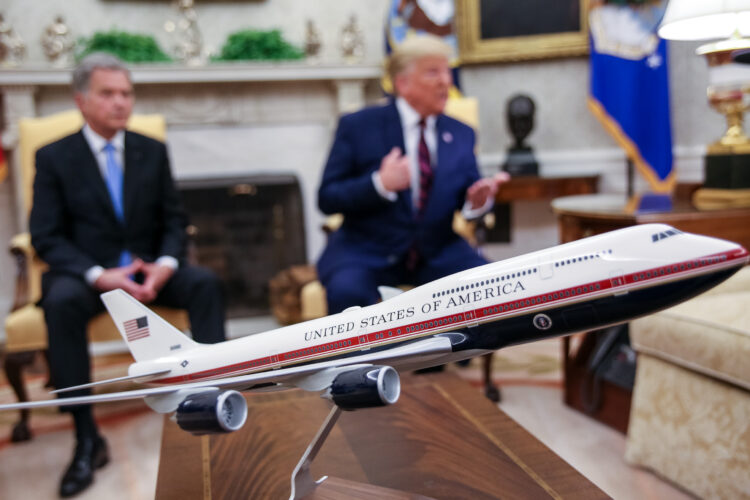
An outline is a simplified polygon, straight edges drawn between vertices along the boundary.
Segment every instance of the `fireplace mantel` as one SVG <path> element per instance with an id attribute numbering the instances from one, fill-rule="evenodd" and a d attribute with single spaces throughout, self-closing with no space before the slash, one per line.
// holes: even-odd
<path id="1" fill-rule="evenodd" d="M 379 78 L 383 69 L 377 65 L 339 65 L 321 64 L 317 65 L 291 62 L 269 63 L 245 63 L 225 63 L 202 66 L 181 66 L 170 64 L 159 64 L 137 65 L 131 68 L 132 77 L 135 84 L 205 83 L 214 82 L 270 82 L 324 80 L 336 81 L 343 80 L 363 81 Z M 58 69 L 47 66 L 25 66 L 17 68 L 4 68 L 0 75 L 0 86 L 17 85 L 70 85 L 70 68 Z"/>
<path id="2" fill-rule="evenodd" d="M 331 82 L 335 87 L 339 112 L 351 111 L 364 105 L 366 84 L 381 77 L 382 69 L 379 65 L 316 65 L 293 62 L 276 63 L 226 63 L 201 66 L 183 66 L 160 64 L 132 66 L 131 72 L 135 86 L 142 85 L 205 84 L 220 83 L 272 83 L 326 81 Z M 0 91 L 3 97 L 3 134 L 0 142 L 4 148 L 13 150 L 16 146 L 17 136 L 17 119 L 25 117 L 33 117 L 39 115 L 34 96 L 43 87 L 67 88 L 70 84 L 71 72 L 69 68 L 58 69 L 45 66 L 26 66 L 17 68 L 5 68 L 0 73 Z"/>

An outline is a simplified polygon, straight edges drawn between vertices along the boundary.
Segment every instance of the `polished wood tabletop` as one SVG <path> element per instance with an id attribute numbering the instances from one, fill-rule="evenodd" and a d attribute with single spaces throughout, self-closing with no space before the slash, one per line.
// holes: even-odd
<path id="1" fill-rule="evenodd" d="M 451 372 L 420 375 L 404 374 L 401 399 L 391 407 L 343 413 L 311 467 L 314 479 L 326 475 L 336 478 L 332 484 L 340 487 L 339 478 L 366 486 L 371 485 L 411 493 L 410 498 L 461 499 L 515 499 L 562 498 L 589 499 L 609 498 L 603 492 L 502 412 L 476 389 Z M 232 434 L 196 437 L 181 431 L 172 420 L 165 418 L 156 494 L 157 499 L 282 499 L 290 497 L 290 473 L 328 413 L 331 406 L 316 394 L 294 390 L 290 391 L 248 395 L 249 418 L 242 429 Z"/>
<path id="2" fill-rule="evenodd" d="M 553 199 L 552 208 L 557 217 L 561 244 L 582 238 L 638 224 L 655 223 L 665 223 L 686 232 L 711 236 L 736 242 L 750 249 L 750 208 L 731 208 L 716 210 L 698 210 L 691 204 L 690 195 L 700 185 L 694 184 L 678 185 L 670 210 L 646 212 L 633 212 L 626 209 L 628 199 L 623 195 L 586 195 L 565 197 Z"/>
<path id="3" fill-rule="evenodd" d="M 497 192 L 495 202 L 500 203 L 507 203 L 516 201 L 550 199 L 565 196 L 597 193 L 599 181 L 599 175 L 586 176 L 545 177 L 535 176 L 514 176 L 508 182 L 501 184 Z"/>

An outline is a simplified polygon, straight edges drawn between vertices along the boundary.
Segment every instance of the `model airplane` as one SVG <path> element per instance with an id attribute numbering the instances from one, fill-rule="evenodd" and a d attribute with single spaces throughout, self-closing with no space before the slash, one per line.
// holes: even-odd
<path id="1" fill-rule="evenodd" d="M 296 387 L 321 392 L 341 409 L 349 410 L 393 404 L 401 394 L 397 369 L 410 370 L 464 359 L 512 345 L 628 321 L 684 301 L 720 283 L 748 262 L 748 250 L 732 242 L 685 233 L 663 224 L 647 224 L 619 230 L 457 273 L 405 292 L 382 288 L 383 301 L 372 306 L 351 308 L 341 313 L 213 345 L 199 345 L 120 289 L 102 294 L 102 299 L 135 359 L 126 377 L 55 391 L 59 393 L 126 379 L 146 383 L 152 387 L 124 392 L 3 405 L 0 410 L 69 405 L 141 398 L 156 412 L 174 413 L 181 428 L 196 434 L 230 432 L 241 428 L 247 417 L 247 402 L 238 392 Z"/>

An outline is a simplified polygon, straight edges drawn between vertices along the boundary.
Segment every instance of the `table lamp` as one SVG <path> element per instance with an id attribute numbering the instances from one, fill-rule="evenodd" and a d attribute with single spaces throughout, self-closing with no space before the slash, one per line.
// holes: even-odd
<path id="1" fill-rule="evenodd" d="M 673 40 L 719 40 L 701 46 L 696 50 L 696 54 L 705 56 L 709 67 L 709 84 L 707 90 L 709 104 L 727 119 L 727 130 L 719 140 L 708 146 L 704 169 L 705 173 L 704 187 L 724 189 L 750 188 L 750 141 L 743 129 L 743 114 L 750 106 L 750 66 L 735 63 L 732 55 L 750 48 L 750 23 L 750 0 L 670 0 L 658 33 L 663 38 Z"/>

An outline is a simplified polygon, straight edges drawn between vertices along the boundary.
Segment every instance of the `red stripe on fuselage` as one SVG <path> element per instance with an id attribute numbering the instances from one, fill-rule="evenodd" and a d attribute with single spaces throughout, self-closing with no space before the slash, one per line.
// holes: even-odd
<path id="1" fill-rule="evenodd" d="M 316 360 L 359 350 L 365 347 L 372 347 L 452 330 L 479 322 L 486 322 L 527 313 L 536 309 L 547 309 L 551 305 L 557 307 L 610 293 L 614 290 L 626 291 L 674 279 L 699 269 L 703 271 L 727 267 L 728 263 L 748 259 L 748 252 L 743 248 L 637 272 L 532 296 L 433 318 L 392 328 L 355 336 L 306 348 L 184 375 L 149 381 L 149 384 L 170 384 L 212 379 L 267 370 L 272 367 Z"/>

